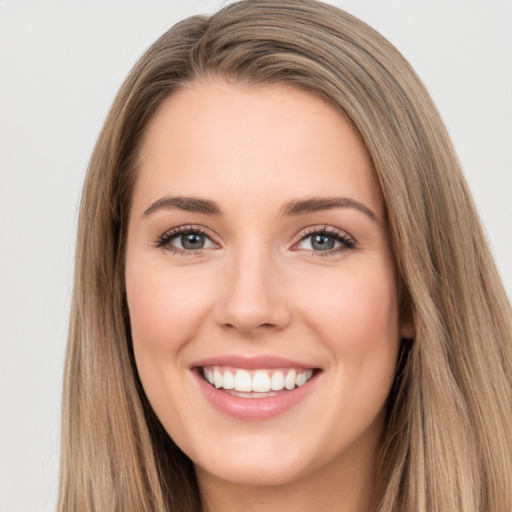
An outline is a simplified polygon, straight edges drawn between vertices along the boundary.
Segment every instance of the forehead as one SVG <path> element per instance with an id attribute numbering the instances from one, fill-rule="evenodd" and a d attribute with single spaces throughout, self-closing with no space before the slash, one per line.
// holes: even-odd
<path id="1" fill-rule="evenodd" d="M 194 83 L 177 91 L 165 100 L 147 127 L 141 149 L 139 171 L 134 196 L 144 196 L 147 203 L 164 194 L 176 194 L 206 196 L 215 195 L 217 200 L 229 202 L 237 199 L 261 208 L 262 202 L 276 205 L 285 198 L 306 196 L 351 195 L 372 207 L 380 217 L 383 213 L 382 197 L 370 157 L 364 145 L 349 124 L 334 107 L 316 96 L 287 85 L 277 85 L 252 87 L 220 81 Z"/>

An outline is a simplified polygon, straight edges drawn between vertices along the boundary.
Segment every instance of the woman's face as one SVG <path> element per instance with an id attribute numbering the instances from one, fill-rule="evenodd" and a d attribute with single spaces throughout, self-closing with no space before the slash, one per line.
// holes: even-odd
<path id="1" fill-rule="evenodd" d="M 153 409 L 172 438 L 194 462 L 199 478 L 255 485 L 278 484 L 349 468 L 356 472 L 372 465 L 383 423 L 385 402 L 393 379 L 400 337 L 408 329 L 399 325 L 396 272 L 387 234 L 383 199 L 367 150 L 346 121 L 327 102 L 285 85 L 252 88 L 216 81 L 183 88 L 165 101 L 149 125 L 143 143 L 130 216 L 126 260 L 126 283 L 135 357 L 142 384 Z"/>

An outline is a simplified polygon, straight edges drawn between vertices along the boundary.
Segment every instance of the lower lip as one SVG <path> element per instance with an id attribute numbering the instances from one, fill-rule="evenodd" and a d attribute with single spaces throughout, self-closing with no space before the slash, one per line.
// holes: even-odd
<path id="1" fill-rule="evenodd" d="M 283 413 L 305 398 L 308 393 L 312 390 L 318 377 L 318 373 L 315 372 L 313 376 L 308 382 L 301 386 L 288 391 L 284 391 L 272 396 L 261 398 L 244 398 L 235 396 L 214 387 L 204 380 L 197 371 L 193 371 L 194 375 L 199 384 L 201 390 L 211 404 L 221 412 L 227 415 L 238 419 L 249 420 L 262 420 L 274 417 Z"/>

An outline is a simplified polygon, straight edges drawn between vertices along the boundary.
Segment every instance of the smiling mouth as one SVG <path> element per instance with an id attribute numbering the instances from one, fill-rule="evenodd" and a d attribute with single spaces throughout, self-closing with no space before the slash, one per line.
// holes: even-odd
<path id="1" fill-rule="evenodd" d="M 313 376 L 317 370 L 312 369 L 296 368 L 257 369 L 251 370 L 239 368 L 220 366 L 205 366 L 198 368 L 199 372 L 203 379 L 216 389 L 224 391 L 234 396 L 245 398 L 262 398 L 274 396 L 294 389 L 302 386 L 308 382 Z"/>

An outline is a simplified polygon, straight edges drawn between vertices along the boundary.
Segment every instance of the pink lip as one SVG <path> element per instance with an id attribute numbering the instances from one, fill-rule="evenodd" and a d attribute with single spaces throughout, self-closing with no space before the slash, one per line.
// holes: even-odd
<path id="1" fill-rule="evenodd" d="M 315 367 L 303 363 L 285 358 L 274 356 L 252 356 L 230 355 L 226 355 L 203 359 L 194 363 L 189 367 L 220 366 L 229 366 L 242 369 L 257 369 L 292 368 L 308 369 Z"/>
<path id="2" fill-rule="evenodd" d="M 312 378 L 305 384 L 290 391 L 283 391 L 273 396 L 261 398 L 243 398 L 232 395 L 209 384 L 202 376 L 201 366 L 229 366 L 247 369 L 266 369 L 291 367 L 308 369 L 313 367 L 296 361 L 272 356 L 245 357 L 235 356 L 223 356 L 205 359 L 195 362 L 191 367 L 192 373 L 202 393 L 210 403 L 220 412 L 234 418 L 244 420 L 262 420 L 271 418 L 283 413 L 304 399 L 315 386 L 321 372 L 315 372 Z"/>

